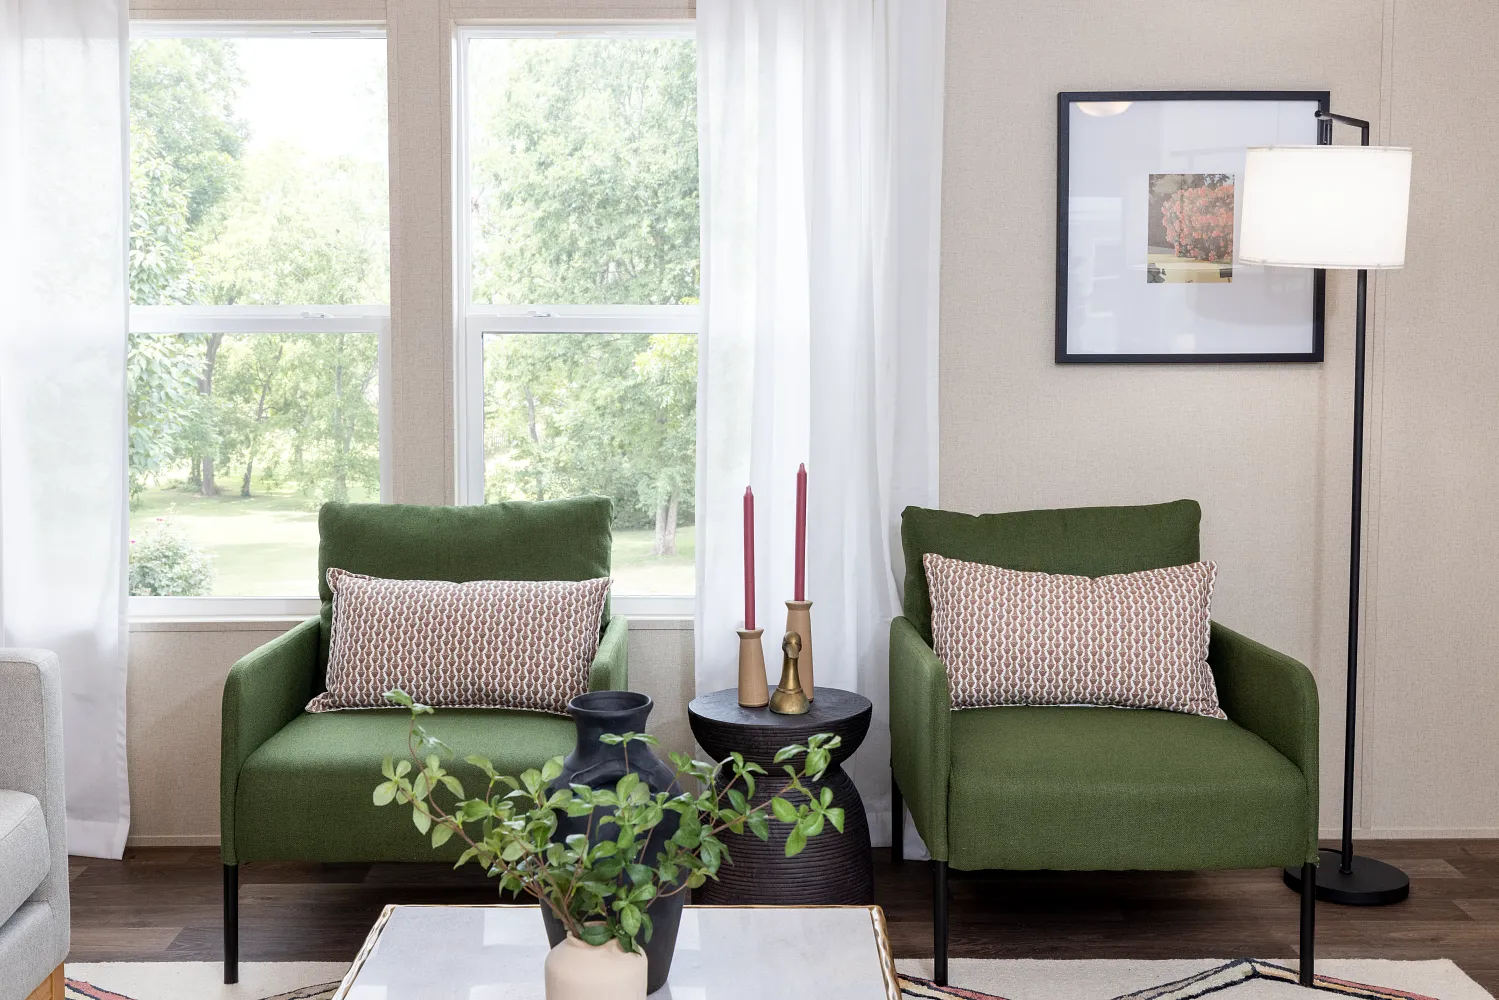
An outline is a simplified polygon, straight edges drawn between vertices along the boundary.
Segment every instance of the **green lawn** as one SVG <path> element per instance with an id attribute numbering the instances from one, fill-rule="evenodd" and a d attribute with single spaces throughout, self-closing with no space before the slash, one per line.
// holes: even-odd
<path id="1" fill-rule="evenodd" d="M 315 596 L 318 534 L 315 514 L 301 497 L 271 494 L 245 498 L 234 496 L 206 498 L 174 490 L 151 490 L 144 493 L 130 515 L 131 538 L 139 538 L 158 518 L 169 517 L 215 558 L 215 596 Z M 615 531 L 612 563 L 617 594 L 692 594 L 695 586 L 695 528 L 686 525 L 677 531 L 678 555 L 666 559 L 650 555 L 653 534 L 648 530 Z"/>

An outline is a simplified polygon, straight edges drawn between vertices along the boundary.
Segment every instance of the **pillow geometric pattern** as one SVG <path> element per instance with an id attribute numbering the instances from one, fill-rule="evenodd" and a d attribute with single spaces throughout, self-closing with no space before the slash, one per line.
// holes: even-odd
<path id="1" fill-rule="evenodd" d="M 507 708 L 566 714 L 567 701 L 588 690 L 589 670 L 597 650 L 602 612 L 611 581 L 607 577 L 580 581 L 486 581 L 459 582 L 382 579 L 330 568 L 326 575 L 334 598 L 326 689 L 306 706 L 308 712 L 391 707 L 383 695 L 398 687 L 417 701 L 434 707 Z"/>
<path id="2" fill-rule="evenodd" d="M 1216 564 L 1207 562 L 1095 578 L 1013 570 L 926 554 L 923 562 L 931 593 L 934 651 L 945 665 L 954 709 L 994 706 L 1086 705 L 1160 709 L 1223 719 L 1211 670 L 1207 662 L 1210 606 Z"/>

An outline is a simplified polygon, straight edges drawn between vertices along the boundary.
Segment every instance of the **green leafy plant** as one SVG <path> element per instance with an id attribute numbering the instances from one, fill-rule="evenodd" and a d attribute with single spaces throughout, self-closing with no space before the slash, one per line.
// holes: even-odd
<path id="1" fill-rule="evenodd" d="M 805 743 L 784 747 L 774 757 L 791 779 L 783 792 L 751 805 L 761 767 L 736 753 L 719 763 L 700 762 L 678 752 L 669 754 L 677 779 L 692 778 L 702 792 L 652 792 L 633 771 L 625 774 L 612 789 L 575 784 L 554 790 L 550 786 L 564 771 L 560 756 L 515 777 L 497 774 L 489 760 L 474 755 L 465 759 L 488 779 L 483 794 L 468 798 L 460 781 L 442 765 L 454 752 L 420 726 L 419 717 L 434 711 L 396 690 L 386 698 L 411 710 L 407 759 L 386 758 L 382 768 L 385 780 L 373 790 L 374 805 L 410 805 L 414 825 L 437 849 L 456 836 L 468 845 L 456 866 L 477 860 L 507 893 L 528 894 L 550 908 L 570 933 L 595 946 L 615 938 L 626 951 L 638 951 L 640 939 L 649 941 L 654 930 L 646 909 L 652 900 L 701 886 L 732 860 L 721 836 L 725 831 L 769 839 L 772 820 L 790 826 L 784 853 L 792 858 L 829 825 L 842 833 L 845 813 L 833 804 L 830 788 L 814 795 L 802 782 L 822 777 L 841 738 L 828 734 L 816 734 Z M 603 736 L 605 742 L 623 746 L 626 757 L 634 744 L 647 754 L 658 742 L 647 734 L 627 733 Z M 646 857 L 653 832 L 671 813 L 679 816 L 679 827 L 654 857 Z M 588 833 L 557 838 L 560 817 L 588 817 Z M 439 792 L 453 800 L 446 808 L 438 803 Z"/>
<path id="2" fill-rule="evenodd" d="M 166 518 L 157 518 L 156 523 L 145 531 L 140 538 L 131 538 L 128 571 L 128 591 L 133 596 L 205 596 L 212 593 L 214 574 L 212 558 L 195 545 L 185 530 Z"/>

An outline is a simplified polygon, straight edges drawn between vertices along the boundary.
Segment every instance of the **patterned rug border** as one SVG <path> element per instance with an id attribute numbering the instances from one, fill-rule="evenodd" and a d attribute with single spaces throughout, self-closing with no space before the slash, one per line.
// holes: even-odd
<path id="1" fill-rule="evenodd" d="M 1185 977 L 1116 996 L 1111 1000 L 1195 1000 L 1258 980 L 1298 985 L 1297 969 L 1265 960 L 1239 959 L 1225 962 Z M 1438 1000 L 1425 994 L 1373 985 L 1331 976 L 1317 975 L 1314 989 L 1351 1000 Z M 902 996 L 922 1000 L 1008 1000 L 1003 996 L 957 986 L 938 986 L 930 980 L 904 974 L 898 976 Z M 70 977 L 65 980 L 65 1000 L 159 1000 L 154 997 L 132 997 L 94 985 L 84 979 Z M 341 983 L 336 980 L 266 996 L 258 1000 L 331 1000 Z"/>
<path id="2" fill-rule="evenodd" d="M 81 980 L 70 978 L 65 978 L 64 1000 L 137 1000 L 120 994 L 114 993 Z M 341 980 L 305 987 L 263 998 L 263 1000 L 331 1000 L 341 984 Z"/>
<path id="3" fill-rule="evenodd" d="M 1237 959 L 1181 979 L 1119 996 L 1113 1000 L 1192 1000 L 1256 980 L 1267 980 L 1298 985 L 1299 977 L 1297 970 L 1262 960 Z M 1312 988 L 1357 1000 L 1438 1000 L 1423 994 L 1385 988 L 1317 974 Z M 902 995 L 923 1000 L 1006 1000 L 1006 998 L 961 987 L 939 986 L 932 981 L 902 974 L 899 978 Z"/>

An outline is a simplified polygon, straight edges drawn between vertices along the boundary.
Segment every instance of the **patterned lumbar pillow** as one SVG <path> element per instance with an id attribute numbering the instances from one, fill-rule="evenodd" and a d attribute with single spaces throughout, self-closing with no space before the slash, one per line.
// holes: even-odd
<path id="1" fill-rule="evenodd" d="M 927 554 L 923 558 L 931 594 L 934 650 L 946 667 L 953 708 L 1029 705 L 1094 705 L 1160 709 L 1225 719 L 1207 660 L 1210 605 L 1216 565 L 1206 562 L 1096 578 L 1019 571 Z"/>
<path id="2" fill-rule="evenodd" d="M 384 693 L 398 687 L 419 702 L 432 706 L 521 709 L 563 714 L 570 699 L 588 690 L 589 670 L 598 646 L 602 611 L 611 580 L 603 578 L 580 581 L 479 581 L 456 583 L 441 581 L 380 579 L 331 568 L 326 573 L 334 601 L 326 689 L 307 705 L 309 713 L 352 708 L 388 708 Z"/>

